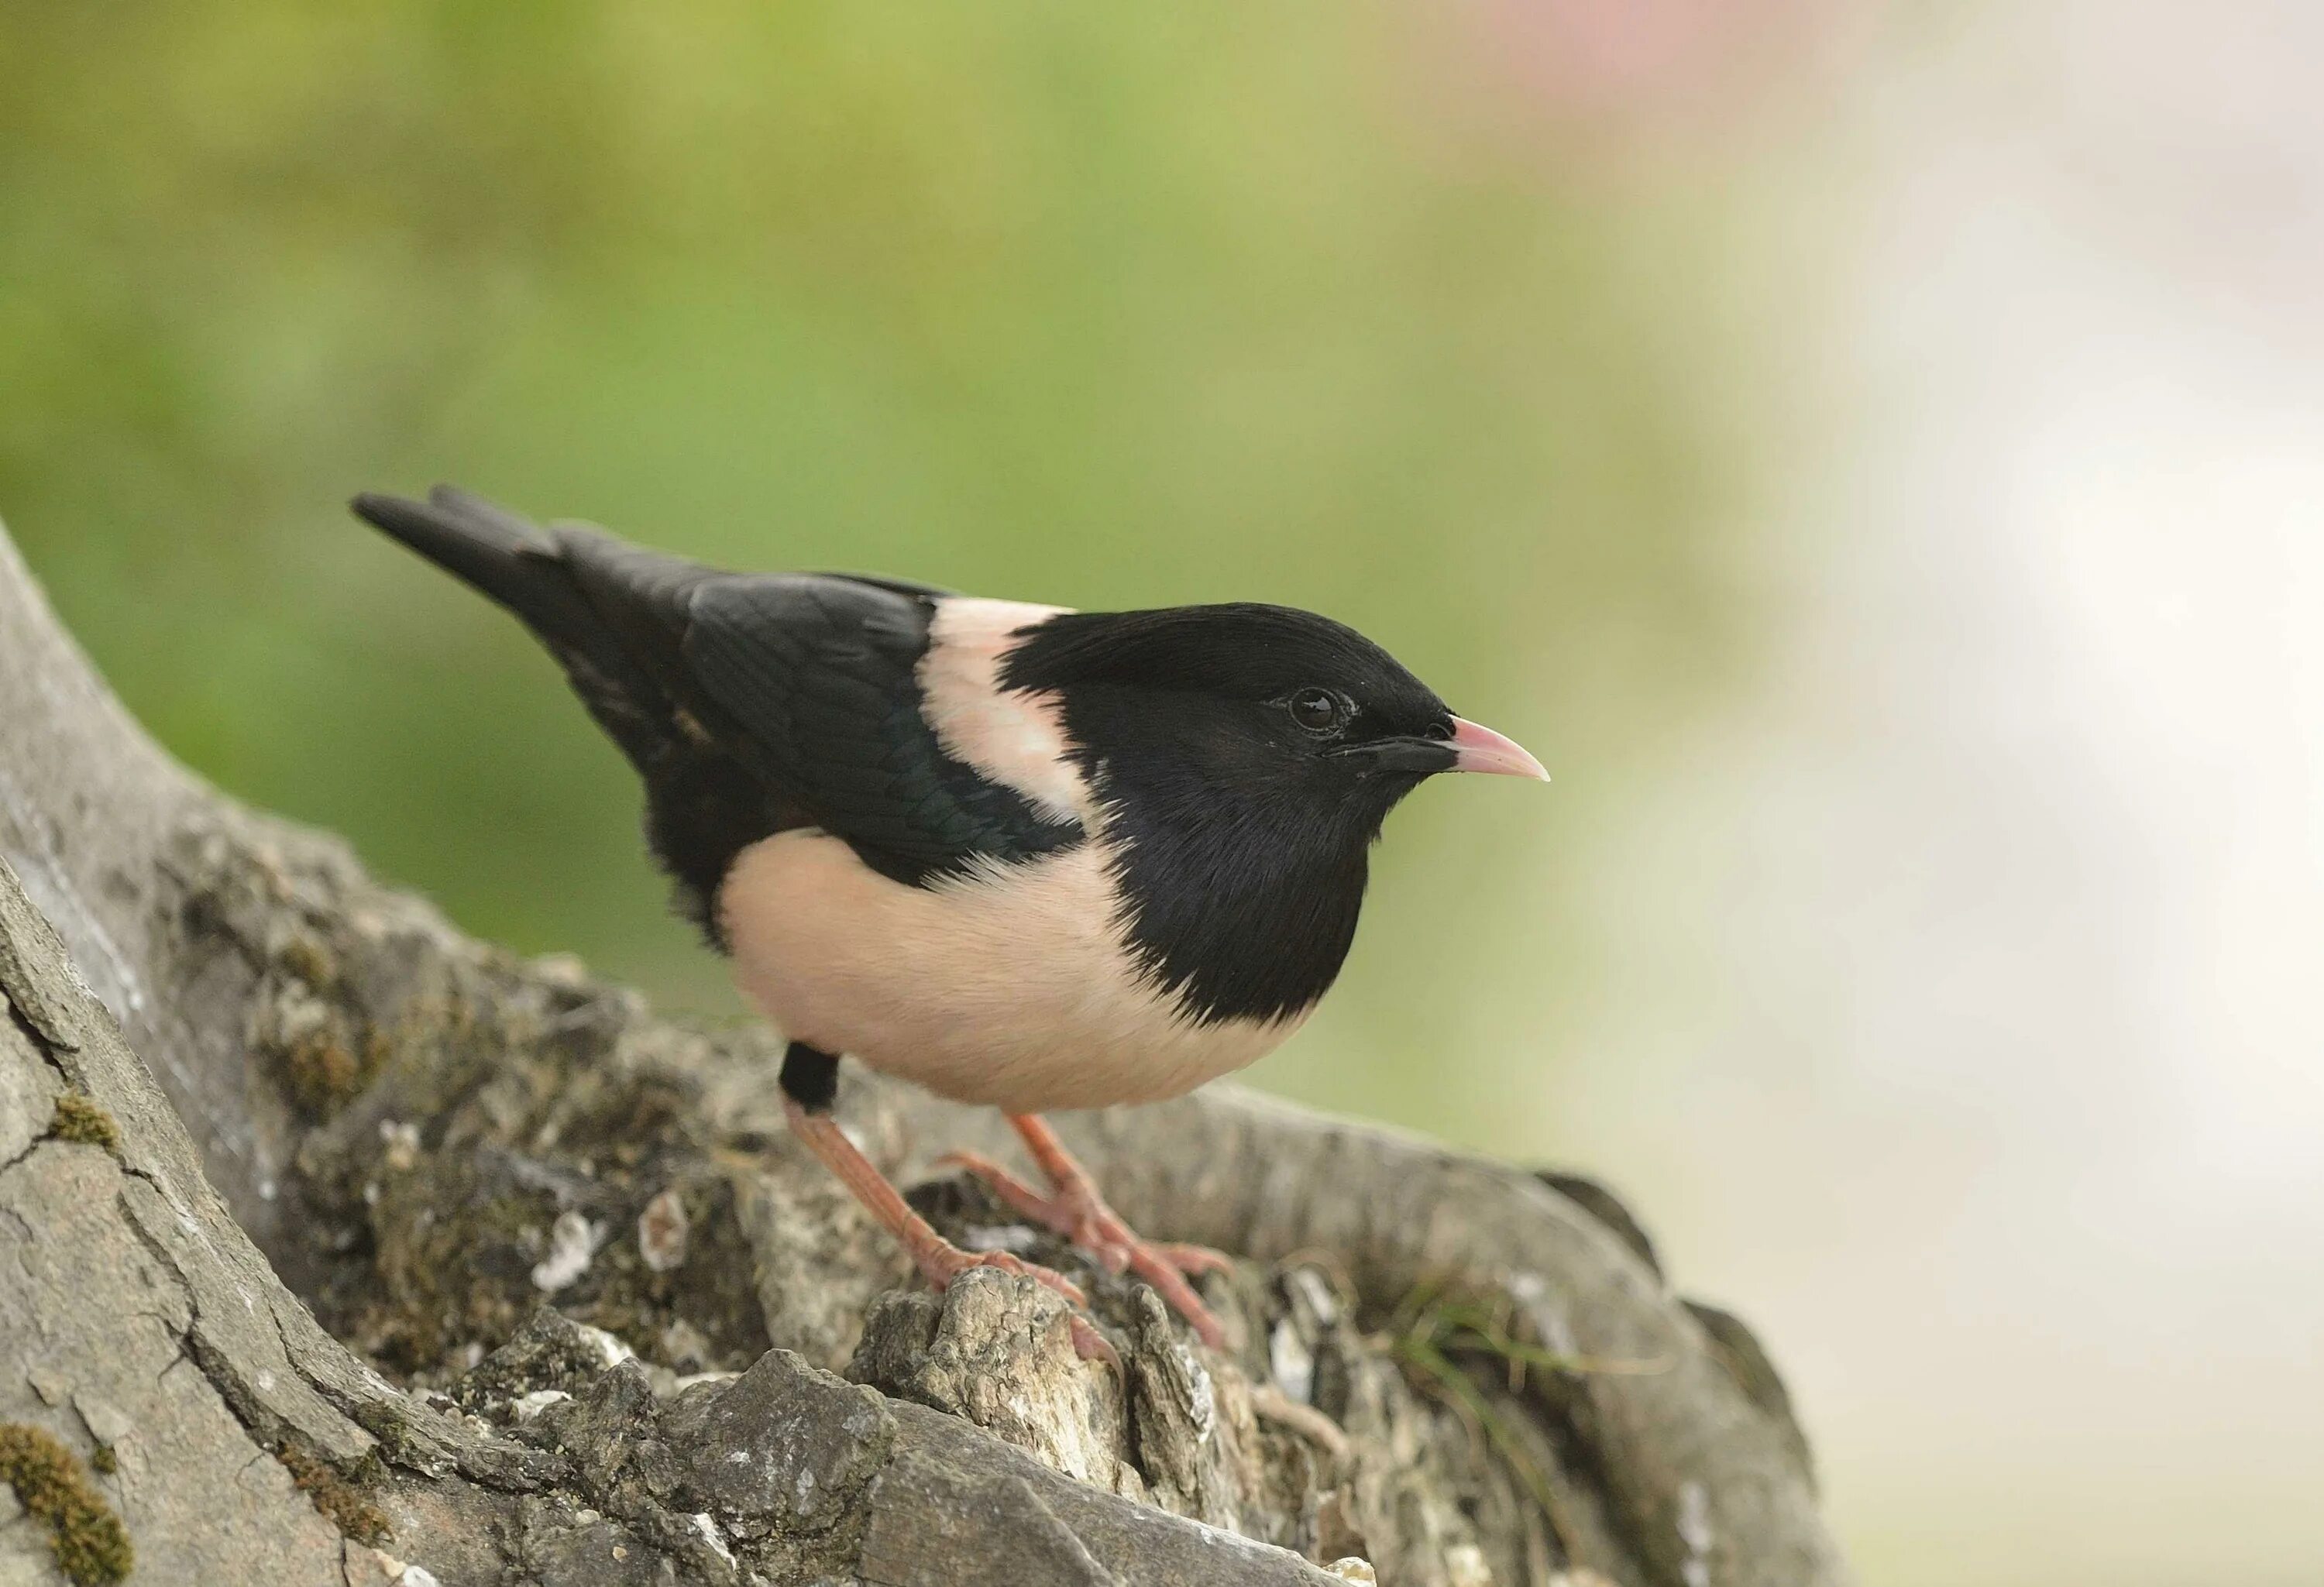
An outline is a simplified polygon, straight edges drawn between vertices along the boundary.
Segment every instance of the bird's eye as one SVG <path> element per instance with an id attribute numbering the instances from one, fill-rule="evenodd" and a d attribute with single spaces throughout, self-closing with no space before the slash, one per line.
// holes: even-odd
<path id="1" fill-rule="evenodd" d="M 1343 724 L 1351 712 L 1348 702 L 1337 694 L 1321 687 L 1302 688 L 1288 697 L 1288 708 L 1294 719 L 1303 729 L 1318 734 L 1332 732 Z"/>

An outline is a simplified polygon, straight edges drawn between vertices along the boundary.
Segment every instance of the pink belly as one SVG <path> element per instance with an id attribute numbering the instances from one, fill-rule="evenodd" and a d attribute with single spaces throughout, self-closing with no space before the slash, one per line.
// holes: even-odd
<path id="1" fill-rule="evenodd" d="M 1165 1100 L 1248 1065 L 1282 1043 L 1305 1017 L 1196 1024 L 1174 995 L 1158 991 L 1121 945 L 1119 903 L 1098 844 L 923 889 L 892 881 L 866 868 L 841 839 L 800 830 L 761 841 L 740 855 L 721 893 L 720 907 L 741 989 L 788 1037 L 861 1061 L 952 1099 L 1025 1112 Z"/>

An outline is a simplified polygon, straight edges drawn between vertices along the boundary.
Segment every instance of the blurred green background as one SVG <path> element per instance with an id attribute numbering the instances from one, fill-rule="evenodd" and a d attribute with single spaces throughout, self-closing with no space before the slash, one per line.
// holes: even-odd
<path id="1" fill-rule="evenodd" d="M 236 795 L 347 834 L 377 870 L 432 894 L 468 929 L 530 951 L 569 950 L 684 1007 L 733 1010 L 720 970 L 668 916 L 638 842 L 634 783 L 512 623 L 347 518 L 348 494 L 454 480 L 537 515 L 586 517 L 647 543 L 740 567 L 857 567 L 1086 609 L 1256 597 L 1328 611 L 1380 639 L 1457 706 L 1533 746 L 1561 779 L 1552 789 L 1431 787 L 1393 823 L 1358 956 L 1325 1015 L 1259 1078 L 1299 1096 L 1524 1155 L 1540 1147 L 1495 1097 L 1501 1070 L 1560 1063 L 1559 1032 L 1469 1016 L 1483 977 L 1586 974 L 1590 946 L 1556 892 L 1512 892 L 1625 794 L 1625 769 L 1743 648 L 1712 546 L 1736 490 L 1715 412 L 1720 220 L 1701 171 L 1618 183 L 1536 121 L 1493 113 L 1480 56 L 1396 5 L 1111 11 L 1024 3 L 933 10 L 837 6 L 235 3 L 7 7 L 0 58 L 21 63 L 0 108 L 0 510 L 68 620 L 133 707 L 173 750 Z"/>

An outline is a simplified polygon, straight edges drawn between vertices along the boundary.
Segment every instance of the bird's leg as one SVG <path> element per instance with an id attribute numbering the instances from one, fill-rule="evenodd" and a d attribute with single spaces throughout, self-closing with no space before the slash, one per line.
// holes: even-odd
<path id="1" fill-rule="evenodd" d="M 1032 1278 L 1061 1294 L 1077 1308 L 1086 1303 L 1083 1290 L 1065 1276 L 1003 1251 L 969 1252 L 943 1239 L 842 1130 L 828 1110 L 829 1092 L 819 1087 L 804 1088 L 821 1092 L 821 1107 L 802 1101 L 793 1082 L 793 1057 L 787 1056 L 784 1075 L 786 1114 L 791 1130 L 903 1246 L 920 1275 L 941 1292 L 961 1273 L 974 1267 L 990 1267 Z M 1120 1355 L 1077 1309 L 1071 1315 L 1072 1337 L 1077 1354 L 1085 1360 L 1102 1360 L 1120 1370 Z"/>
<path id="2" fill-rule="evenodd" d="M 828 1112 L 813 1112 L 787 1098 L 786 1110 L 791 1130 L 904 1247 L 918 1272 L 934 1287 L 942 1291 L 962 1272 L 975 1267 L 990 1267 L 1032 1278 L 1057 1292 L 1077 1307 L 1086 1303 L 1083 1290 L 1063 1275 L 1005 1251 L 970 1252 L 940 1237 L 844 1134 Z M 1077 1310 L 1069 1318 L 1076 1354 L 1120 1367 L 1119 1353 Z"/>
<path id="3" fill-rule="evenodd" d="M 1142 1241 L 1104 1202 L 1086 1171 L 1074 1159 L 1053 1131 L 1037 1114 L 1007 1115 L 1053 1189 L 1045 1196 L 995 1162 L 974 1153 L 955 1152 L 942 1159 L 970 1173 L 1019 1214 L 1056 1231 L 1113 1273 L 1130 1270 L 1149 1283 L 1213 1349 L 1225 1349 L 1224 1329 L 1187 1281 L 1187 1275 L 1231 1268 L 1228 1257 L 1202 1246 Z"/>

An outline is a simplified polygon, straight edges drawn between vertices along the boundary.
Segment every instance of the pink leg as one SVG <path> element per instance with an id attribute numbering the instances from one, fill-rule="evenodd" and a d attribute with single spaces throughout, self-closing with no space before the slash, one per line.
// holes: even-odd
<path id="1" fill-rule="evenodd" d="M 1073 1282 L 1050 1269 L 1025 1262 L 1009 1252 L 970 1253 L 944 1240 L 907 1202 L 873 1164 L 849 1140 L 828 1112 L 811 1112 L 787 1099 L 786 1112 L 791 1130 L 876 1219 L 899 1241 L 926 1281 L 940 1291 L 962 1272 L 975 1267 L 990 1267 L 1032 1278 L 1058 1292 L 1077 1307 L 1085 1303 L 1084 1292 Z M 1074 1344 L 1084 1360 L 1103 1360 L 1119 1370 L 1120 1362 L 1114 1349 L 1077 1310 L 1071 1318 Z"/>
<path id="2" fill-rule="evenodd" d="M 1210 1347 L 1224 1350 L 1225 1337 L 1222 1325 L 1187 1281 L 1187 1275 L 1231 1269 L 1231 1259 L 1204 1247 L 1143 1241 L 1105 1204 L 1087 1174 L 1038 1115 L 1007 1115 L 1053 1188 L 1046 1197 L 990 1159 L 973 1153 L 953 1153 L 945 1160 L 968 1171 L 1019 1214 L 1056 1231 L 1113 1272 L 1132 1271 L 1150 1284 Z"/>

